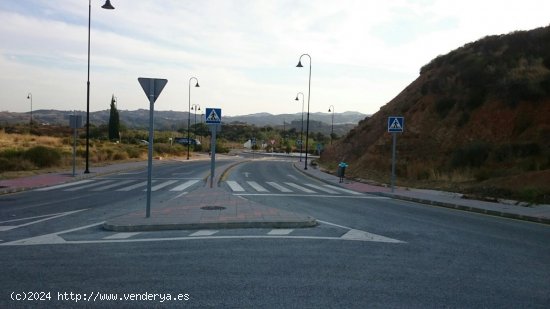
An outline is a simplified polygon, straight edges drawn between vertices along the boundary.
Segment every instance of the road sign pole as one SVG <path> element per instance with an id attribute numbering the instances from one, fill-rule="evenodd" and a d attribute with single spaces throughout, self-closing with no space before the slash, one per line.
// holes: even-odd
<path id="1" fill-rule="evenodd" d="M 155 83 L 154 79 L 150 79 L 150 88 L 149 98 L 150 106 L 149 121 L 148 158 L 148 168 L 147 191 L 147 197 L 146 214 L 147 219 L 150 217 L 151 199 L 152 174 L 152 164 L 154 133 L 154 105 L 155 97 L 154 99 L 155 90 L 154 83 Z"/>
<path id="2" fill-rule="evenodd" d="M 211 174 L 210 181 L 210 188 L 213 188 L 213 182 L 215 174 L 215 164 L 216 144 L 216 138 L 217 124 L 209 126 L 211 127 L 211 137 L 212 135 L 211 141 L 211 145 L 210 149 L 211 153 L 211 171 L 210 176 Z"/>
<path id="3" fill-rule="evenodd" d="M 166 84 L 167 84 L 168 80 L 164 79 L 142 78 L 141 77 L 137 79 L 149 100 L 150 105 L 149 122 L 148 156 L 148 167 L 147 190 L 147 194 L 146 217 L 150 217 L 151 200 L 152 172 L 153 143 L 154 139 L 154 104 L 156 100 L 162 91 Z"/>
<path id="4" fill-rule="evenodd" d="M 396 139 L 397 133 L 393 132 L 395 133 L 392 133 L 393 137 L 392 154 L 392 166 L 391 185 L 391 192 L 394 193 L 395 179 L 395 170 L 396 152 Z"/>

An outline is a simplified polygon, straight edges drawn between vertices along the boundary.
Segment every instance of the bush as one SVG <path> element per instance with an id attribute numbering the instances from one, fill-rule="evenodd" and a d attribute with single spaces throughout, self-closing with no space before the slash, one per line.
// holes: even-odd
<path id="1" fill-rule="evenodd" d="M 445 118 L 450 111 L 451 111 L 454 106 L 456 102 L 453 98 L 449 98 L 445 97 L 440 99 L 436 101 L 435 107 L 436 111 L 441 118 Z"/>
<path id="2" fill-rule="evenodd" d="M 478 141 L 457 149 L 454 152 L 452 158 L 451 163 L 453 167 L 480 167 L 487 159 L 490 151 L 490 147 L 487 143 Z"/>
<path id="3" fill-rule="evenodd" d="M 35 165 L 40 168 L 49 167 L 58 165 L 61 161 L 62 156 L 59 150 L 43 146 L 36 146 L 29 149 L 24 153 L 23 157 L 31 162 Z"/>

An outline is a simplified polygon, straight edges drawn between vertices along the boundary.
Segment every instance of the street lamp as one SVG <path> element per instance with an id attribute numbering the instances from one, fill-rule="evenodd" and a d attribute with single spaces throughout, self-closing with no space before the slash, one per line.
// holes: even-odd
<path id="1" fill-rule="evenodd" d="M 27 98 L 28 99 L 30 99 L 30 134 L 32 134 L 32 124 L 33 120 L 32 115 L 32 94 L 33 93 L 29 92 Z"/>
<path id="2" fill-rule="evenodd" d="M 300 56 L 299 61 L 299 62 L 296 67 L 303 67 L 301 63 L 301 58 L 304 56 L 308 56 L 310 65 L 309 68 L 309 74 L 308 95 L 308 106 L 307 114 L 306 135 L 306 146 L 305 161 L 305 165 L 304 169 L 307 170 L 308 147 L 309 133 L 309 123 L 310 99 L 311 79 L 311 56 L 308 54 L 304 54 Z"/>
<path id="3" fill-rule="evenodd" d="M 88 34 L 88 46 L 87 79 L 87 101 L 86 124 L 86 165 L 84 173 L 90 173 L 89 170 L 89 131 L 90 123 L 89 119 L 90 99 L 90 39 L 91 17 L 91 0 L 89 0 L 89 11 Z M 105 4 L 101 7 L 104 9 L 109 9 L 111 10 L 115 8 L 111 5 L 110 0 L 106 0 Z"/>
<path id="4" fill-rule="evenodd" d="M 196 140 L 196 121 L 197 111 L 200 111 L 200 105 L 196 104 L 193 104 L 191 108 L 194 112 L 194 137 Z"/>
<path id="5" fill-rule="evenodd" d="M 302 162 L 302 158 L 303 132 L 303 124 L 304 118 L 303 120 L 304 106 L 304 95 L 302 92 L 298 92 L 296 96 L 296 101 L 299 101 L 298 95 L 301 94 L 302 96 L 302 105 L 301 122 L 301 126 L 300 143 L 300 162 Z"/>
<path id="6" fill-rule="evenodd" d="M 329 108 L 328 112 L 330 113 L 331 111 L 331 106 L 332 108 L 332 119 L 331 132 L 331 136 L 330 143 L 332 146 L 333 134 L 334 118 L 334 111 L 335 109 L 333 105 L 330 105 Z"/>
<path id="7" fill-rule="evenodd" d="M 191 77 L 189 80 L 189 101 L 188 111 L 189 109 L 188 115 L 187 140 L 188 147 L 187 152 L 187 160 L 189 160 L 190 156 L 189 157 L 190 147 L 190 123 L 191 101 L 191 80 L 194 79 L 196 80 L 196 84 L 195 87 L 200 87 L 198 81 L 199 80 L 195 77 Z"/>

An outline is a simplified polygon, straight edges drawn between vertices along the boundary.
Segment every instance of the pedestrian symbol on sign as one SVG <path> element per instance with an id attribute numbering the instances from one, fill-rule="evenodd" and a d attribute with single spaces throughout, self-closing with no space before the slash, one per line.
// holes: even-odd
<path id="1" fill-rule="evenodd" d="M 221 123 L 221 109 L 209 108 L 207 108 L 206 111 L 206 123 L 209 124 L 217 124 Z"/>
<path id="2" fill-rule="evenodd" d="M 404 130 L 404 118 L 402 117 L 388 117 L 388 132 L 403 132 Z"/>

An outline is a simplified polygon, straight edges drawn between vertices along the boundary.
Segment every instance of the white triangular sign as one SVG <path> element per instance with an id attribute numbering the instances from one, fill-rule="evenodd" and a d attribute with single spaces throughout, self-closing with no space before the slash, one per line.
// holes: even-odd
<path id="1" fill-rule="evenodd" d="M 212 110 L 208 117 L 207 116 L 207 121 L 210 122 L 219 122 L 221 121 L 215 110 L 216 109 L 212 109 Z"/>
<path id="2" fill-rule="evenodd" d="M 402 130 L 401 124 L 400 123 L 396 117 L 393 122 L 390 126 L 390 129 L 393 130 Z"/>

